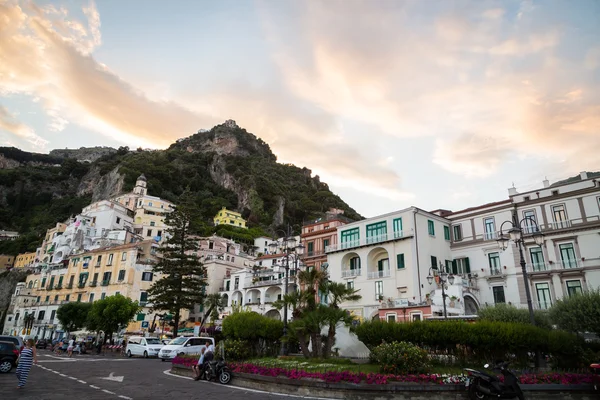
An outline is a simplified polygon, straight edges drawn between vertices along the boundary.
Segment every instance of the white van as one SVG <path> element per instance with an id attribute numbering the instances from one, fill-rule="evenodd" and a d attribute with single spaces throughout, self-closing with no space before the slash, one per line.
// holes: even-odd
<path id="1" fill-rule="evenodd" d="M 152 356 L 158 356 L 159 350 L 164 346 L 158 338 L 150 337 L 133 336 L 128 339 L 126 349 L 126 353 L 129 358 L 134 355 L 143 356 L 146 358 Z"/>
<path id="2" fill-rule="evenodd" d="M 172 359 L 178 355 L 189 354 L 201 354 L 202 349 L 206 347 L 206 342 L 209 341 L 215 346 L 214 338 L 208 337 L 185 337 L 181 336 L 174 339 L 161 349 L 158 355 L 158 357 L 165 361 L 169 359 Z"/>

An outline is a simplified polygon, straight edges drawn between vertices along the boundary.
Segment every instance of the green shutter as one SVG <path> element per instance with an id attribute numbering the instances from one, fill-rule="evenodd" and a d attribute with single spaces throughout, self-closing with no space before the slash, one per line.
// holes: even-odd
<path id="1" fill-rule="evenodd" d="M 145 319 L 145 314 L 143 313 L 138 313 L 137 316 L 136 321 L 144 321 Z"/>
<path id="2" fill-rule="evenodd" d="M 452 262 L 452 272 L 453 274 L 457 274 L 458 273 L 457 262 L 458 261 L 454 260 Z"/>
<path id="3" fill-rule="evenodd" d="M 404 269 L 405 267 L 405 265 L 404 254 L 397 254 L 397 269 Z"/>
<path id="4" fill-rule="evenodd" d="M 437 257 L 435 256 L 431 256 L 431 268 L 434 269 L 438 269 L 437 264 Z"/>
<path id="5" fill-rule="evenodd" d="M 378 263 L 378 271 L 382 271 L 383 269 L 383 265 L 382 260 L 379 260 Z"/>
<path id="6" fill-rule="evenodd" d="M 465 260 L 465 265 L 466 273 L 470 273 L 471 272 L 470 267 L 470 262 L 468 257 L 466 257 Z"/>

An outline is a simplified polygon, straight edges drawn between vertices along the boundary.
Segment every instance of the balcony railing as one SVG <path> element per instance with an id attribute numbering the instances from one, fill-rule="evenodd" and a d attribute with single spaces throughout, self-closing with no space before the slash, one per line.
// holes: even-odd
<path id="1" fill-rule="evenodd" d="M 391 270 L 389 269 L 385 269 L 387 270 L 383 270 L 371 272 L 368 273 L 368 278 L 371 279 L 375 279 L 379 278 L 390 277 L 391 273 Z"/>
<path id="2" fill-rule="evenodd" d="M 96 287 L 97 285 L 97 281 L 93 281 L 89 283 L 89 286 L 92 287 Z"/>
<path id="3" fill-rule="evenodd" d="M 558 267 L 564 269 L 580 268 L 580 264 L 578 260 L 572 259 L 568 259 L 566 260 L 562 260 L 558 262 Z"/>
<path id="4" fill-rule="evenodd" d="M 55 288 L 57 290 L 63 289 L 62 288 L 62 284 L 57 284 Z"/>
<path id="5" fill-rule="evenodd" d="M 79 288 L 84 288 L 86 283 L 84 282 L 79 282 L 77 286 Z"/>
<path id="6" fill-rule="evenodd" d="M 108 286 L 110 283 L 110 281 L 108 280 L 103 280 L 101 284 L 103 286 Z"/>
<path id="7" fill-rule="evenodd" d="M 371 236 L 357 240 L 342 242 L 337 244 L 331 245 L 326 247 L 325 251 L 328 252 L 347 249 L 384 242 L 410 236 L 401 231 L 396 231 L 396 232 L 374 236 Z"/>
<path id="8" fill-rule="evenodd" d="M 501 276 L 503 273 L 502 269 L 500 268 L 491 268 L 490 271 L 490 276 Z"/>
<path id="9" fill-rule="evenodd" d="M 573 223 L 572 224 L 572 220 L 566 220 L 562 221 L 559 221 L 551 222 L 548 224 L 550 228 L 555 230 L 558 229 L 564 229 L 572 227 Z"/>
<path id="10" fill-rule="evenodd" d="M 73 284 L 71 282 L 70 284 L 66 285 L 66 289 L 72 289 L 73 288 Z"/>
<path id="11" fill-rule="evenodd" d="M 54 286 L 53 285 L 49 285 L 46 287 L 46 291 L 47 290 L 49 291 L 54 289 Z"/>
<path id="12" fill-rule="evenodd" d="M 485 232 L 483 235 L 483 239 L 486 240 L 497 240 L 499 236 L 499 232 Z"/>
<path id="13" fill-rule="evenodd" d="M 360 268 L 356 269 L 342 270 L 342 277 L 345 278 L 353 277 L 362 275 L 361 274 L 361 270 Z"/>
<path id="14" fill-rule="evenodd" d="M 541 263 L 535 263 L 527 264 L 527 270 L 530 272 L 537 272 L 546 271 L 550 270 L 550 266 L 543 262 L 539 262 Z"/>

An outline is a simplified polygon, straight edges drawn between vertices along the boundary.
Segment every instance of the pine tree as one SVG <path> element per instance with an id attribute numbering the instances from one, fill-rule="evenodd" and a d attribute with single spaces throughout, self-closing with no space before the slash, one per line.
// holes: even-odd
<path id="1" fill-rule="evenodd" d="M 178 206 L 165 216 L 165 224 L 170 227 L 167 230 L 167 238 L 159 249 L 159 260 L 154 266 L 154 271 L 162 274 L 162 278 L 156 281 L 148 291 L 149 301 L 153 303 L 153 309 L 167 311 L 173 314 L 174 330 L 173 337 L 177 336 L 180 321 L 181 309 L 193 309 L 196 304 L 202 304 L 205 298 L 206 276 L 206 271 L 196 253 L 198 249 L 198 240 L 195 236 L 195 221 L 197 221 L 197 207 L 192 196 L 187 190 L 182 195 Z"/>

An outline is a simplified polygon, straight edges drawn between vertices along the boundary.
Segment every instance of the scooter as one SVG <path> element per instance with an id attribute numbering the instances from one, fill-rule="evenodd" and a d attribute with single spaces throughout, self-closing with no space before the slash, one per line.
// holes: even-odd
<path id="1" fill-rule="evenodd" d="M 231 381 L 232 375 L 231 371 L 223 359 L 221 359 L 214 361 L 210 361 L 204 378 L 208 381 L 215 380 L 222 384 L 227 384 Z"/>
<path id="2" fill-rule="evenodd" d="M 501 382 L 498 376 L 489 374 L 484 372 L 466 368 L 465 370 L 469 375 L 465 384 L 468 390 L 469 398 L 473 400 L 479 400 L 496 398 L 499 399 L 512 399 L 517 398 L 520 400 L 524 400 L 525 398 L 519 385 L 518 379 L 511 371 L 507 369 L 509 363 L 500 361 L 493 369 L 501 372 L 504 377 L 504 382 Z M 488 369 L 490 364 L 485 364 L 484 368 Z"/>

